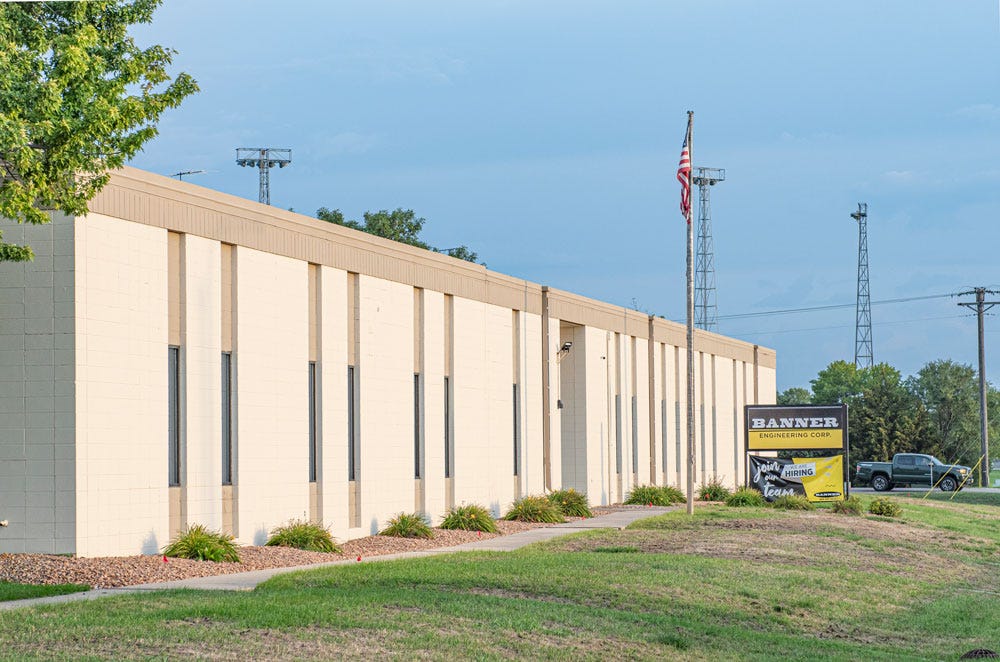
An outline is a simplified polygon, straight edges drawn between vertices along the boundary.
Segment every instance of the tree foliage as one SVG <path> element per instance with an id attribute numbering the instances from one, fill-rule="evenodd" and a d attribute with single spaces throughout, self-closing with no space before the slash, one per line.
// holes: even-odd
<path id="1" fill-rule="evenodd" d="M 32 2 L 0 4 L 0 144 L 0 215 L 19 222 L 42 223 L 49 221 L 46 210 L 58 210 L 71 215 L 85 214 L 88 201 L 108 182 L 108 172 L 121 166 L 157 134 L 156 123 L 165 110 L 176 106 L 198 89 L 194 79 L 184 72 L 171 79 L 166 70 L 175 52 L 158 44 L 141 49 L 127 32 L 132 25 L 151 22 L 153 13 L 162 0 L 93 0 L 85 2 Z M 0 260 L 24 260 L 32 258 L 31 248 L 0 243 Z"/>
<path id="2" fill-rule="evenodd" d="M 801 387 L 791 387 L 777 395 L 777 404 L 783 406 L 806 405 L 810 404 L 812 399 L 812 395 L 809 390 Z"/>
<path id="3" fill-rule="evenodd" d="M 970 366 L 947 360 L 929 362 L 913 377 L 907 381 L 908 388 L 927 406 L 932 422 L 933 442 L 944 458 L 957 457 L 978 457 L 980 445 L 979 404 L 979 389 L 977 372 Z"/>
<path id="4" fill-rule="evenodd" d="M 478 263 L 478 254 L 464 245 L 458 247 L 441 250 L 433 247 L 420 238 L 426 219 L 416 216 L 414 211 L 398 208 L 392 211 L 382 210 L 375 212 L 364 212 L 363 217 L 364 221 L 348 220 L 340 210 L 322 207 L 315 212 L 318 219 L 365 232 L 388 239 L 432 251 L 441 252 L 455 258 L 471 262 Z"/>
<path id="5" fill-rule="evenodd" d="M 924 405 L 906 386 L 897 370 L 883 363 L 857 372 L 861 383 L 861 391 L 849 404 L 849 429 L 852 451 L 855 457 L 876 460 L 891 459 L 896 452 L 934 452 L 930 420 Z"/>
<path id="6" fill-rule="evenodd" d="M 929 361 L 916 375 L 904 380 L 896 369 L 886 364 L 860 369 L 845 361 L 834 361 L 812 380 L 812 404 L 847 404 L 849 408 L 849 432 L 852 457 L 863 460 L 888 460 L 898 452 L 916 452 L 936 455 L 944 462 L 955 462 L 972 466 L 978 461 L 980 450 L 978 378 L 973 367 L 948 360 Z M 987 396 L 991 438 L 1000 438 L 1000 392 L 989 387 Z M 778 404 L 790 405 L 807 403 L 808 389 L 792 387 L 778 395 Z"/>
<path id="7" fill-rule="evenodd" d="M 861 392 L 861 378 L 854 364 L 841 360 L 832 362 L 827 368 L 819 372 L 816 379 L 811 380 L 812 394 L 812 404 L 823 405 L 850 404 L 851 400 Z"/>

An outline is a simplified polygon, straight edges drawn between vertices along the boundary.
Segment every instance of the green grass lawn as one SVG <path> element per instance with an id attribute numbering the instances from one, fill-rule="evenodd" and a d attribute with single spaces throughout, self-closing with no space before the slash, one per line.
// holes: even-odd
<path id="1" fill-rule="evenodd" d="M 568 536 L 512 553 L 466 553 L 402 561 L 365 563 L 283 575 L 248 593 L 167 591 L 0 613 L 0 658 L 263 658 L 510 659 L 851 660 L 950 660 L 973 648 L 1000 648 L 1000 582 L 997 573 L 1000 532 L 988 520 L 1000 512 L 990 503 L 921 502 L 906 498 L 902 519 L 838 516 L 824 510 L 804 513 L 701 505 L 693 518 L 681 511 L 637 522 L 626 530 L 599 530 Z"/>
<path id="2" fill-rule="evenodd" d="M 67 584 L 59 585 L 33 585 L 4 582 L 0 581 L 0 602 L 33 598 L 45 597 L 85 591 L 91 588 L 86 585 Z"/>

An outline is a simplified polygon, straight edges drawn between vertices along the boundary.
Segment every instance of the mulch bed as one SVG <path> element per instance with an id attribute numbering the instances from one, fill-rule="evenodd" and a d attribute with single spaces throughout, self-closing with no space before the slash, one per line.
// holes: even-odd
<path id="1" fill-rule="evenodd" d="M 268 569 L 362 559 L 384 555 L 450 547 L 551 525 L 497 520 L 498 534 L 436 529 L 432 539 L 410 539 L 375 535 L 342 543 L 343 554 L 320 553 L 282 547 L 248 546 L 240 548 L 241 563 L 221 563 L 171 558 L 164 561 L 164 557 L 147 555 L 81 558 L 43 554 L 0 554 L 0 581 L 30 584 L 85 584 L 95 588 L 109 588 Z M 602 507 L 593 509 L 595 515 L 606 514 L 621 508 Z"/>

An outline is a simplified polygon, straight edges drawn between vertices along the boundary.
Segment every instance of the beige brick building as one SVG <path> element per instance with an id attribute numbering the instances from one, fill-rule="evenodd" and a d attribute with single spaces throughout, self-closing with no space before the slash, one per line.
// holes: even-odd
<path id="1" fill-rule="evenodd" d="M 38 257 L 27 264 L 0 264 L 0 517 L 11 524 L 0 531 L 0 552 L 42 551 L 88 556 L 155 553 L 183 526 L 198 523 L 234 533 L 242 544 L 261 544 L 271 528 L 298 517 L 322 521 L 340 540 L 372 534 L 397 512 L 425 511 L 436 522 L 452 504 L 481 503 L 498 514 L 519 496 L 570 486 L 587 492 L 592 504 L 618 503 L 634 484 L 686 484 L 685 332 L 683 326 L 504 275 L 476 265 L 126 167 L 115 175 L 84 218 L 57 216 L 46 226 L 4 225 L 5 240 L 32 244 Z M 716 477 L 731 485 L 743 482 L 742 406 L 775 401 L 775 352 L 708 332 L 695 333 L 697 483 Z"/>

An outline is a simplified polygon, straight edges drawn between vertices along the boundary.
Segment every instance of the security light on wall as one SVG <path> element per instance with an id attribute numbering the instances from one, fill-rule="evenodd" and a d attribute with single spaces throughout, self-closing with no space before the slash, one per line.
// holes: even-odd
<path id="1" fill-rule="evenodd" d="M 561 346 L 557 354 L 557 365 L 568 354 L 573 344 L 571 341 L 565 341 Z"/>

